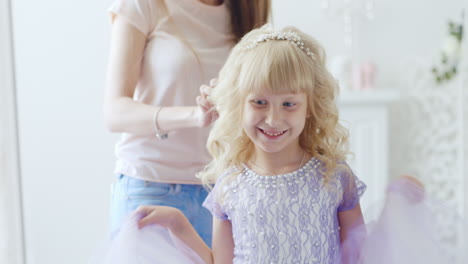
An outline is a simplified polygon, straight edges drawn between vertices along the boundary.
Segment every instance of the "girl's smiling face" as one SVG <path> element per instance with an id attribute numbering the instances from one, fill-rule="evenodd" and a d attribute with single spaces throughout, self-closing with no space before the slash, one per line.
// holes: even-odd
<path id="1" fill-rule="evenodd" d="M 276 153 L 280 153 L 288 155 L 298 151 L 300 147 L 299 142 L 299 137 L 304 128 L 307 116 L 307 97 L 305 93 L 293 93 L 287 92 L 281 93 L 261 92 L 255 92 L 247 95 L 243 110 L 243 128 L 248 137 L 251 139 L 255 146 L 256 151 L 260 151 L 272 154 Z"/>

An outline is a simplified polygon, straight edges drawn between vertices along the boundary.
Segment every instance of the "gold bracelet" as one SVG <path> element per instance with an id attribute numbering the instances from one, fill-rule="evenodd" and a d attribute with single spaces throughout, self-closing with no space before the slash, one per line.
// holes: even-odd
<path id="1" fill-rule="evenodd" d="M 155 110 L 154 118 L 154 122 L 155 126 L 156 134 L 155 134 L 157 138 L 163 140 L 168 138 L 168 134 L 167 132 L 163 132 L 159 129 L 158 122 L 158 117 L 159 113 L 162 109 L 164 107 L 158 107 L 156 111 Z"/>

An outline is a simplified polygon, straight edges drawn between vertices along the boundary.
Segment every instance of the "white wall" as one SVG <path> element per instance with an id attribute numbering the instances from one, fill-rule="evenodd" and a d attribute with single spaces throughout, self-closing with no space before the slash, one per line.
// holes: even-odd
<path id="1" fill-rule="evenodd" d="M 17 121 L 15 92 L 13 52 L 13 47 L 11 27 L 10 6 L 10 1 L 6 0 L 0 0 L 0 40 L 0 84 L 0 238 L 0 263 L 17 264 L 23 263 L 24 253 L 23 241 L 21 196 L 20 189 L 20 172 L 17 127 Z"/>
<path id="2" fill-rule="evenodd" d="M 88 0 L 77 1 L 65 0 L 49 0 L 37 1 L 15 0 L 12 7 L 15 43 L 16 74 L 19 111 L 19 133 L 22 169 L 22 180 L 26 241 L 27 264 L 85 263 L 92 251 L 105 236 L 107 229 L 109 184 L 112 180 L 113 157 L 113 144 L 117 137 L 106 132 L 101 118 L 101 106 L 110 27 L 106 10 L 111 0 L 100 1 Z M 448 17 L 459 18 L 457 10 L 464 0 L 411 0 L 380 0 L 376 6 L 376 19 L 371 23 L 364 25 L 360 31 L 360 52 L 363 58 L 377 61 L 379 69 L 379 86 L 399 88 L 404 81 L 402 64 L 410 58 L 426 60 L 437 53 L 445 30 L 445 21 Z M 295 25 L 317 37 L 328 48 L 330 57 L 342 51 L 342 26 L 338 18 L 330 18 L 321 14 L 320 1 L 300 0 L 273 0 L 275 24 L 280 25 Z"/>
<path id="3" fill-rule="evenodd" d="M 430 62 L 438 53 L 446 30 L 446 23 L 448 19 L 460 20 L 462 6 L 466 4 L 466 0 L 413 0 L 409 1 L 403 0 L 351 0 L 348 2 L 358 2 L 362 3 L 369 1 L 375 2 L 375 19 L 371 21 L 361 19 L 355 28 L 357 37 L 356 41 L 357 47 L 353 56 L 358 55 L 360 60 L 366 61 L 370 60 L 377 63 L 378 73 L 377 79 L 379 87 L 393 88 L 402 86 L 405 76 L 408 72 L 408 62 L 419 61 Z M 293 25 L 298 27 L 315 37 L 324 45 L 330 59 L 337 55 L 342 55 L 345 51 L 343 39 L 343 18 L 323 12 L 321 5 L 325 0 L 308 1 L 304 0 L 273 0 L 274 10 L 274 19 L 277 26 Z M 346 1 L 340 0 L 328 0 L 332 5 Z M 467 10 L 464 17 L 468 16 Z"/>
<path id="4" fill-rule="evenodd" d="M 109 186 L 112 178 L 113 144 L 115 137 L 107 133 L 103 125 L 101 114 L 101 108 L 109 34 L 109 24 L 107 12 L 108 1 L 87 0 L 80 1 L 60 0 L 30 1 L 19 0 L 12 3 L 12 12 L 14 28 L 20 139 L 27 263 L 32 264 L 86 263 L 87 258 L 98 241 L 104 239 L 107 229 Z"/>

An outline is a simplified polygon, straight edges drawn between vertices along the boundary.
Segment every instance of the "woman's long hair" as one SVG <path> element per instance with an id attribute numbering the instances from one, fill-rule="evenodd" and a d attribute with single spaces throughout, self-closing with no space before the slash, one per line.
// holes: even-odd
<path id="1" fill-rule="evenodd" d="M 270 20 L 271 16 L 271 0 L 225 0 L 230 12 L 232 33 L 234 35 L 234 39 L 236 43 L 246 34 L 255 28 L 261 27 L 266 24 Z"/>

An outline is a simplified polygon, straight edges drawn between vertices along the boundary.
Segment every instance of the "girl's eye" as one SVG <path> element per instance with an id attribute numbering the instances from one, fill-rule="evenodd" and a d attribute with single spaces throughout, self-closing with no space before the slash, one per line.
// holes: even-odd
<path id="1" fill-rule="evenodd" d="M 284 101 L 283 106 L 287 107 L 291 107 L 295 106 L 295 103 L 289 102 L 285 102 Z"/>
<path id="2" fill-rule="evenodd" d="M 268 103 L 264 100 L 259 100 L 256 99 L 252 100 L 252 103 L 256 104 L 254 105 L 262 106 L 267 104 Z"/>

